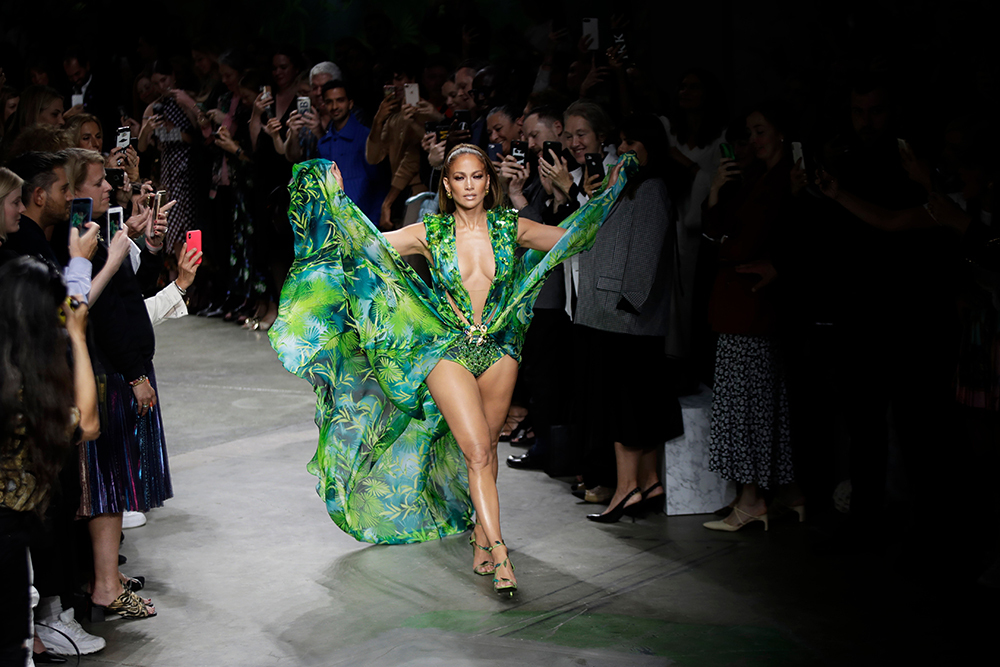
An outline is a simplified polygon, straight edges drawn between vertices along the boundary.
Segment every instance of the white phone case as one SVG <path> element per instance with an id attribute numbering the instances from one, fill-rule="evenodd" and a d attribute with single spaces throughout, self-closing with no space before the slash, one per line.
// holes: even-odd
<path id="1" fill-rule="evenodd" d="M 414 83 L 410 84 L 404 84 L 404 95 L 405 103 L 412 106 L 416 106 L 419 102 L 419 84 Z"/>

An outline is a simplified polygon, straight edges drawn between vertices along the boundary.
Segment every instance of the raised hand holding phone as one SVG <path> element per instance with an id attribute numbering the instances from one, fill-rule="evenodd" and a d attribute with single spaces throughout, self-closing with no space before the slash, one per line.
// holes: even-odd
<path id="1" fill-rule="evenodd" d="M 87 222 L 84 227 L 86 231 L 81 234 L 81 228 L 71 227 L 69 234 L 69 254 L 71 258 L 80 257 L 87 259 L 92 259 L 98 245 L 99 231 L 99 224 L 92 222 Z"/>
<path id="2" fill-rule="evenodd" d="M 200 249 L 191 247 L 186 243 L 182 245 L 178 258 L 178 276 L 175 282 L 180 289 L 185 291 L 193 284 L 198 268 L 202 260 L 202 252 Z"/>

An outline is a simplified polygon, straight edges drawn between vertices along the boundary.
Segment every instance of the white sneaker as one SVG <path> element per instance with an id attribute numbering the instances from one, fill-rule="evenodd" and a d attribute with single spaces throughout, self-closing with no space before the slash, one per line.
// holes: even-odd
<path id="1" fill-rule="evenodd" d="M 123 514 L 122 525 L 123 529 L 127 529 L 140 527 L 146 524 L 147 520 L 145 514 L 141 512 L 125 511 Z"/>
<path id="2" fill-rule="evenodd" d="M 86 632 L 74 617 L 74 611 L 72 608 L 62 612 L 56 619 L 43 621 L 47 627 L 35 624 L 35 633 L 45 646 L 54 653 L 62 655 L 77 655 L 77 650 L 84 655 L 94 653 L 103 649 L 106 645 L 105 639 Z"/>

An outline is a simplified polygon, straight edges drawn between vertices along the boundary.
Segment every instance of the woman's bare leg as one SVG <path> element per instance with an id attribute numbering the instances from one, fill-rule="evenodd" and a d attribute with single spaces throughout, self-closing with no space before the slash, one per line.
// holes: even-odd
<path id="1" fill-rule="evenodd" d="M 604 514 L 610 511 L 623 501 L 629 493 L 639 486 L 638 480 L 640 461 L 643 454 L 642 450 L 627 448 L 622 443 L 614 442 L 617 471 L 617 487 L 607 509 Z M 629 499 L 627 506 L 641 501 L 641 494 L 636 494 Z"/>
<path id="2" fill-rule="evenodd" d="M 96 515 L 88 523 L 93 549 L 94 571 L 94 582 L 91 598 L 95 604 L 105 606 L 114 601 L 124 590 L 118 567 L 119 546 L 122 529 L 122 513 Z M 150 602 L 147 606 L 154 612 L 153 606 Z"/>
<path id="3" fill-rule="evenodd" d="M 466 458 L 469 480 L 469 490 L 481 531 L 477 531 L 477 538 L 491 545 L 503 540 L 500 525 L 499 501 L 496 486 L 497 457 L 496 450 L 499 433 L 505 419 L 516 378 L 517 363 L 509 357 L 504 357 L 478 379 L 458 364 L 445 360 L 439 362 L 426 381 L 429 390 Z M 502 562 L 507 556 L 505 547 L 498 547 L 493 554 L 494 562 Z M 509 566 L 499 569 L 496 575 L 513 580 Z"/>

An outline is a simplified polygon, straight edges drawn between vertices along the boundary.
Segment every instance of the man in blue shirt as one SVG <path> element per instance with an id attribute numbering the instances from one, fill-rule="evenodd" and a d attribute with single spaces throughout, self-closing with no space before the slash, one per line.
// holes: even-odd
<path id="1" fill-rule="evenodd" d="M 359 122 L 351 113 L 354 103 L 349 91 L 344 82 L 338 80 L 325 83 L 322 88 L 322 98 L 330 123 L 327 133 L 319 139 L 317 146 L 318 157 L 336 162 L 344 178 L 344 191 L 376 226 L 380 218 L 380 210 L 388 189 L 388 180 L 379 165 L 369 165 L 365 157 L 365 148 L 370 130 Z"/>

